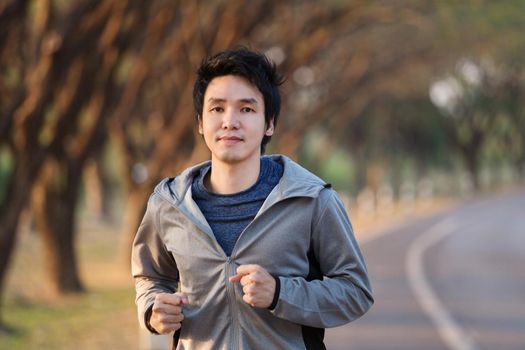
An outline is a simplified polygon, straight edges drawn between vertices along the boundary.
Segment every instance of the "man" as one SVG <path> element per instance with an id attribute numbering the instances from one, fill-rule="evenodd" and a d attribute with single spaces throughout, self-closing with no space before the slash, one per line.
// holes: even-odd
<path id="1" fill-rule="evenodd" d="M 241 48 L 223 52 L 204 60 L 198 71 L 193 94 L 199 131 L 211 153 L 211 161 L 191 167 L 175 178 L 166 179 L 159 184 L 150 198 L 145 215 L 135 238 L 132 257 L 132 272 L 136 282 L 137 302 L 140 323 L 154 333 L 166 334 L 174 332 L 174 348 L 187 349 L 323 349 L 324 328 L 343 325 L 363 315 L 374 304 L 365 265 L 343 205 L 335 191 L 326 183 L 286 157 L 281 155 L 261 156 L 275 128 L 280 109 L 279 85 L 283 82 L 275 67 L 264 55 Z"/>

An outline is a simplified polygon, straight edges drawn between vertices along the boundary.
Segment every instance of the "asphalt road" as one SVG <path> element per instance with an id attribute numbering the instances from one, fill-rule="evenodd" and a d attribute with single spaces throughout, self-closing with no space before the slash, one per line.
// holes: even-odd
<path id="1" fill-rule="evenodd" d="M 525 350 L 525 188 L 489 198 L 473 200 L 449 211 L 430 218 L 419 219 L 382 233 L 378 236 L 362 243 L 362 249 L 367 262 L 376 301 L 371 311 L 360 319 L 345 326 L 327 330 L 325 339 L 328 349 L 374 350 L 395 349 L 439 350 L 443 349 L 500 350 L 508 349 Z"/>

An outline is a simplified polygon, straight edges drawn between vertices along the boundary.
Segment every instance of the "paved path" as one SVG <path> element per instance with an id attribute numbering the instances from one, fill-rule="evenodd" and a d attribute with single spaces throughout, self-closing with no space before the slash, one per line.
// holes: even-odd
<path id="1" fill-rule="evenodd" d="M 375 350 L 392 349 L 406 350 L 461 349 L 479 350 L 492 349 L 502 350 L 507 349 L 525 350 L 525 189 L 503 195 L 474 201 L 457 207 L 453 210 L 430 218 L 420 219 L 391 230 L 362 244 L 372 281 L 376 302 L 372 310 L 361 319 L 346 326 L 328 330 L 326 336 L 327 349 Z"/>

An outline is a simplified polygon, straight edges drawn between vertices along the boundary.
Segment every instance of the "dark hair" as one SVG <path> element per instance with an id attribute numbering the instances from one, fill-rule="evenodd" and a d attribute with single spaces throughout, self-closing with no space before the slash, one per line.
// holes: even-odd
<path id="1" fill-rule="evenodd" d="M 198 120 L 202 116 L 204 101 L 204 96 L 209 83 L 216 77 L 228 75 L 234 75 L 242 77 L 246 79 L 252 84 L 256 86 L 263 96 L 264 100 L 265 120 L 267 126 L 272 119 L 275 127 L 280 112 L 281 102 L 281 98 L 279 87 L 283 82 L 283 78 L 277 71 L 275 63 L 271 62 L 264 54 L 243 47 L 233 49 L 224 51 L 208 57 L 203 60 L 197 72 L 197 76 L 193 90 L 193 102 Z M 261 153 L 264 153 L 265 147 L 271 137 L 265 135 L 262 140 L 261 145 Z"/>

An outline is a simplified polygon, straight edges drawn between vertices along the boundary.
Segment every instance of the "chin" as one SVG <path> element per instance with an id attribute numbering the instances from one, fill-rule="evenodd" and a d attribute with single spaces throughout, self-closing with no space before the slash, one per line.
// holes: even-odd
<path id="1" fill-rule="evenodd" d="M 241 154 L 237 152 L 223 152 L 225 153 L 218 154 L 214 157 L 218 160 L 225 163 L 234 164 L 241 163 L 248 160 L 253 157 L 257 156 L 259 159 L 260 155 L 260 154 L 254 155 L 256 154 Z"/>
<path id="2" fill-rule="evenodd" d="M 221 155 L 216 157 L 216 159 L 222 162 L 227 163 L 234 164 L 242 162 L 245 158 L 241 156 L 232 154 L 227 154 L 225 155 Z"/>

